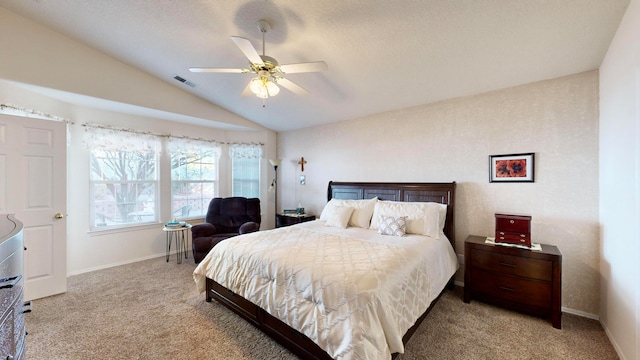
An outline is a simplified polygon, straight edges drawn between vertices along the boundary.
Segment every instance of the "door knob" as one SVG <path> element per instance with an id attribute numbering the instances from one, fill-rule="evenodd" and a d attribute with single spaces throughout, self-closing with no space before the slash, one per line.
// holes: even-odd
<path id="1" fill-rule="evenodd" d="M 61 213 L 57 213 L 53 216 L 57 219 L 61 219 L 64 218 L 64 215 Z"/>

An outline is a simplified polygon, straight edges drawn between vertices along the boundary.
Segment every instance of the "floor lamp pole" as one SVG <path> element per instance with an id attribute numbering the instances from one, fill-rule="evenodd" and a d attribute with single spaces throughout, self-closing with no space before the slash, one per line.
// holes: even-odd
<path id="1" fill-rule="evenodd" d="M 278 201 L 277 194 L 277 170 L 278 166 L 276 165 L 274 165 L 274 216 L 276 227 L 277 225 L 277 199 Z"/>
<path id="2" fill-rule="evenodd" d="M 281 162 L 281 160 L 279 159 L 270 159 L 269 162 L 270 162 L 274 169 L 274 179 L 272 184 L 274 192 L 275 199 L 274 200 L 275 207 L 274 210 L 274 218 L 275 222 L 274 224 L 277 228 L 277 169 Z"/>

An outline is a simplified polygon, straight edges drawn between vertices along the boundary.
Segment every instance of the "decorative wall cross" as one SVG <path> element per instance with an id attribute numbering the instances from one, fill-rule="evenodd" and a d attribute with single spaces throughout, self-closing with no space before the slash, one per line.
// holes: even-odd
<path id="1" fill-rule="evenodd" d="M 304 157 L 301 157 L 301 160 L 297 163 L 301 165 L 301 171 L 304 172 L 304 165 L 308 162 L 304 160 Z"/>

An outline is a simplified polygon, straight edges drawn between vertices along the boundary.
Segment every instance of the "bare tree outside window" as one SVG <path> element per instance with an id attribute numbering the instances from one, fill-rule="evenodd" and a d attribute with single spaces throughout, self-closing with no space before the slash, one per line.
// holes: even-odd
<path id="1" fill-rule="evenodd" d="M 179 139 L 161 143 L 159 139 L 144 135 L 118 132 L 101 133 L 94 129 L 91 134 L 94 145 L 90 151 L 91 226 L 93 230 L 156 223 L 166 219 L 161 219 L 160 204 L 161 185 L 159 180 L 160 160 L 160 146 L 168 146 L 170 161 L 166 162 L 166 166 L 170 166 L 171 178 L 171 218 L 184 219 L 204 216 L 211 199 L 216 196 L 218 176 L 218 162 L 221 148 L 216 143 Z"/>
<path id="2" fill-rule="evenodd" d="M 94 227 L 98 227 L 124 225 L 143 222 L 157 221 L 157 195 L 158 185 L 157 164 L 158 160 L 156 152 L 150 151 L 113 151 L 100 149 L 91 151 L 91 174 Z"/>

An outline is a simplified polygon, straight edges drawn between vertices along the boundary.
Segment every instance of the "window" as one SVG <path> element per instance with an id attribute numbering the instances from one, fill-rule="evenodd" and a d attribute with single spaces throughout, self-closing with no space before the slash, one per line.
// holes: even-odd
<path id="1" fill-rule="evenodd" d="M 91 229 L 126 226 L 141 223 L 158 221 L 158 192 L 159 186 L 157 166 L 160 140 L 152 136 L 101 129 L 91 129 L 90 176 L 90 209 L 92 222 Z"/>
<path id="2" fill-rule="evenodd" d="M 172 139 L 169 147 L 171 155 L 171 172 L 172 214 L 173 218 L 182 219 L 192 217 L 205 216 L 211 199 L 217 195 L 218 163 L 220 151 L 220 147 L 214 143 L 181 139 Z"/>
<path id="3" fill-rule="evenodd" d="M 232 196 L 241 196 L 251 198 L 260 196 L 260 163 L 262 152 L 260 145 L 248 144 L 235 144 L 230 146 L 230 155 L 232 163 Z"/>
<path id="4" fill-rule="evenodd" d="M 129 129 L 118 129 L 100 125 L 86 124 L 84 144 L 90 151 L 90 198 L 89 213 L 91 230 L 115 229 L 144 224 L 152 224 L 172 219 L 186 220 L 205 216 L 211 199 L 219 195 L 219 167 L 222 148 L 219 142 L 172 137 L 167 135 L 144 133 Z M 262 150 L 260 144 L 232 144 L 230 148 L 232 173 L 224 173 L 225 179 L 232 180 L 232 194 L 236 196 L 260 197 L 260 165 Z M 170 193 L 171 199 L 160 197 Z M 160 153 L 169 155 L 160 157 Z"/>

